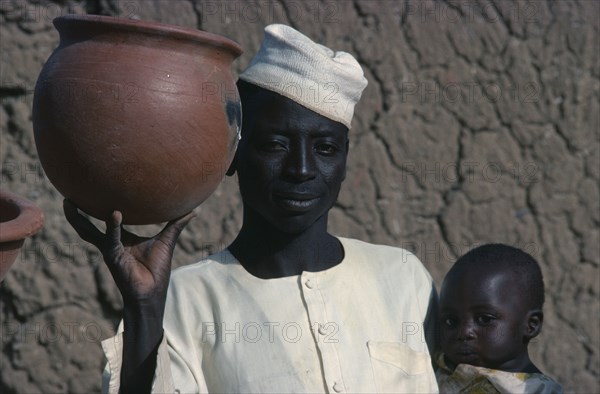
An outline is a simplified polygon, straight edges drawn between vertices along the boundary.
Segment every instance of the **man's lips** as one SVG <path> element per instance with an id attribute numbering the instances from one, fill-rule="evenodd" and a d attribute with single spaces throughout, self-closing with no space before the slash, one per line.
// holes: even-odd
<path id="1" fill-rule="evenodd" d="M 306 193 L 275 193 L 273 196 L 276 203 L 281 207 L 287 210 L 298 212 L 302 212 L 307 211 L 317 204 L 319 197 L 315 195 Z"/>
<path id="2" fill-rule="evenodd" d="M 302 201 L 307 200 L 311 200 L 317 198 L 318 198 L 318 196 L 311 193 L 285 192 L 287 193 L 274 193 L 275 198 L 294 200 Z"/>

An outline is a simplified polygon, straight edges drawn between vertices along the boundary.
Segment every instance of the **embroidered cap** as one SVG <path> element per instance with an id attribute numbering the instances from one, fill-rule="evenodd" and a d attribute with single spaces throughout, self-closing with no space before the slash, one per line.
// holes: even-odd
<path id="1" fill-rule="evenodd" d="M 359 63 L 351 54 L 341 51 L 335 52 L 324 46 L 314 42 L 305 35 L 286 25 L 274 24 L 265 27 L 265 37 L 258 52 L 244 72 L 238 77 L 242 80 L 282 95 L 323 116 L 341 123 L 350 128 L 355 106 L 368 82 Z"/>

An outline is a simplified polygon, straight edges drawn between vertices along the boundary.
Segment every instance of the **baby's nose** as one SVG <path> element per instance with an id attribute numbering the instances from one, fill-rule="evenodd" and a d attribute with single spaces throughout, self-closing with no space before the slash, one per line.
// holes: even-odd
<path id="1" fill-rule="evenodd" d="M 458 339 L 463 341 L 475 339 L 476 337 L 474 326 L 475 325 L 470 322 L 465 322 L 460 325 L 458 331 Z"/>

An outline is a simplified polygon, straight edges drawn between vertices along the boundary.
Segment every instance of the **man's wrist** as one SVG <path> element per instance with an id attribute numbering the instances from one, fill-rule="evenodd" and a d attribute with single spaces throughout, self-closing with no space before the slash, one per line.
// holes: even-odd
<path id="1" fill-rule="evenodd" d="M 123 313 L 124 337 L 126 343 L 133 341 L 144 343 L 143 347 L 147 349 L 148 346 L 156 346 L 162 337 L 163 333 L 164 302 L 152 302 L 150 303 L 138 303 L 125 305 Z"/>

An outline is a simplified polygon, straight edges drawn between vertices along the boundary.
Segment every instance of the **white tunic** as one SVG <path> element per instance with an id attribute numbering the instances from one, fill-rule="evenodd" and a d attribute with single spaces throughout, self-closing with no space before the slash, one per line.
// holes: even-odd
<path id="1" fill-rule="evenodd" d="M 438 390 L 424 334 L 423 325 L 431 300 L 436 296 L 431 277 L 416 257 L 403 249 L 369 244 L 355 240 L 340 238 L 345 254 L 344 261 L 328 270 L 275 279 L 261 279 L 250 275 L 227 249 L 203 261 L 173 270 L 164 319 L 164 338 L 159 348 L 153 392 L 242 392 L 246 393 L 327 392 L 358 392 L 432 393 Z M 105 372 L 105 390 L 118 393 L 122 346 L 122 333 L 102 343 L 109 362 Z"/>

